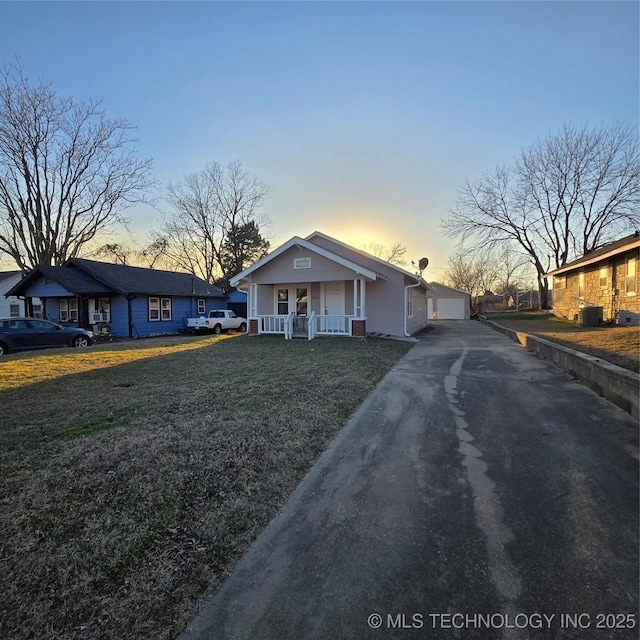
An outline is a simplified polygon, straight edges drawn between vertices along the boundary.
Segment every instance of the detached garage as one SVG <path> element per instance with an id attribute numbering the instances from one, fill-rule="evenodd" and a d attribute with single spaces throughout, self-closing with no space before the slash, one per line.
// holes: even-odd
<path id="1" fill-rule="evenodd" d="M 457 319 L 464 320 L 470 318 L 470 298 L 469 294 L 435 282 L 429 283 L 429 290 L 427 302 L 428 308 L 428 317 L 433 320 L 448 319 Z"/>

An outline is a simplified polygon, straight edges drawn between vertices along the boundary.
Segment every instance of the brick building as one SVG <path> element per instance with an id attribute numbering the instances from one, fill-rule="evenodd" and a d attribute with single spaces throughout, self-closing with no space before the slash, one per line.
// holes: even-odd
<path id="1" fill-rule="evenodd" d="M 640 317 L 640 291 L 638 291 L 638 265 L 640 261 L 640 234 L 637 232 L 632 235 L 604 246 L 560 268 L 545 274 L 553 279 L 553 299 L 552 308 L 555 315 L 577 321 L 584 308 L 602 307 L 602 318 L 604 322 L 612 321 L 618 324 L 638 324 Z"/>

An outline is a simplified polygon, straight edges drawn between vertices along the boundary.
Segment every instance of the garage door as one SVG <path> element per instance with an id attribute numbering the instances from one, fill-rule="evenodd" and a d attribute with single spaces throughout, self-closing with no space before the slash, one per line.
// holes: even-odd
<path id="1" fill-rule="evenodd" d="M 437 319 L 468 319 L 469 313 L 467 306 L 467 300 L 463 298 L 439 298 L 437 301 Z"/>

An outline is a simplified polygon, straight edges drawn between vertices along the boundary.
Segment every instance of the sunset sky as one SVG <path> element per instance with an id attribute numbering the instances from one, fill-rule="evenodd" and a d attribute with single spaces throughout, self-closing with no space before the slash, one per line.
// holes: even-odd
<path id="1" fill-rule="evenodd" d="M 598 125 L 615 121 L 639 123 L 639 4 L 635 2 L 125 2 L 117 2 L 0 2 L 0 61 L 6 64 L 19 59 L 29 77 L 49 80 L 61 96 L 101 99 L 108 117 L 123 117 L 138 126 L 138 153 L 154 159 L 154 176 L 160 183 L 174 182 L 214 161 L 242 160 L 247 170 L 273 187 L 263 211 L 272 221 L 268 234 L 275 246 L 295 235 L 305 236 L 316 229 L 360 247 L 371 242 L 406 244 L 409 258 L 430 257 L 429 280 L 442 276 L 454 241 L 443 236 L 438 223 L 454 205 L 465 178 L 475 179 L 499 164 L 510 163 L 522 149 L 566 123 Z M 160 215 L 151 208 L 130 211 L 136 241 L 143 246 Z"/>

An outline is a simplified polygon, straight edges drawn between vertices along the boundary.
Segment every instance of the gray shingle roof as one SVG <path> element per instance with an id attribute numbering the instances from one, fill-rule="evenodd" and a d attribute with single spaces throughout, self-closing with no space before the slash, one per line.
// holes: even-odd
<path id="1" fill-rule="evenodd" d="M 136 294 L 188 296 L 196 295 L 204 297 L 225 296 L 219 288 L 189 274 L 136 267 L 100 262 L 83 259 L 72 258 L 61 268 L 82 272 L 117 292 L 125 294 Z"/>
<path id="2" fill-rule="evenodd" d="M 16 291 L 18 296 L 39 274 L 56 282 L 69 292 L 78 295 L 99 295 L 117 293 L 124 295 L 156 295 L 177 296 L 224 297 L 223 292 L 217 287 L 189 274 L 127 266 L 74 258 L 69 260 L 62 266 L 54 267 L 39 265 L 8 293 Z"/>
<path id="3" fill-rule="evenodd" d="M 613 242 L 609 243 L 570 262 L 559 268 L 550 271 L 545 274 L 547 276 L 567 271 L 586 263 L 595 261 L 598 257 L 606 255 L 616 251 L 620 248 L 620 252 L 624 252 L 627 247 L 635 243 L 636 245 L 640 237 L 640 233 L 636 231 L 635 233 Z"/>
<path id="4" fill-rule="evenodd" d="M 105 294 L 113 292 L 110 288 L 104 284 L 97 281 L 89 275 L 77 269 L 68 268 L 64 266 L 58 267 L 40 265 L 37 270 L 47 278 L 56 282 L 70 292 L 76 294 Z"/>
<path id="5" fill-rule="evenodd" d="M 0 281 L 7 279 L 20 273 L 22 272 L 15 270 L 14 271 L 10 271 L 0 272 Z"/>

